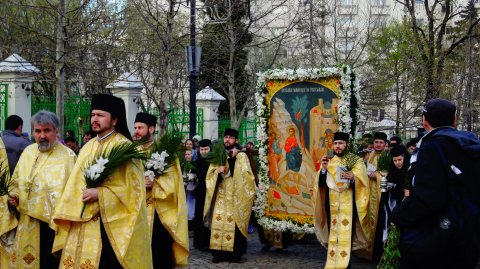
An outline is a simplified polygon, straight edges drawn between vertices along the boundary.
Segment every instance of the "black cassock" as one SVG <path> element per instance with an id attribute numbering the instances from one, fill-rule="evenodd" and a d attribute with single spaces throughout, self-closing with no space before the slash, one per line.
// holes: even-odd
<path id="1" fill-rule="evenodd" d="M 209 163 L 202 157 L 200 155 L 196 162 L 196 167 L 198 183 L 197 187 L 193 191 L 193 193 L 196 198 L 195 208 L 194 225 L 194 247 L 200 250 L 205 251 L 209 251 L 210 239 L 210 230 L 204 225 L 203 216 L 204 207 L 206 192 L 206 175 L 208 171 Z"/>

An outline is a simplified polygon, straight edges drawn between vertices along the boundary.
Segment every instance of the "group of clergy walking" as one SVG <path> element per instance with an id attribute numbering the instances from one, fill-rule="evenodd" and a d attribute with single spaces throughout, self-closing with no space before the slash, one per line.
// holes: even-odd
<path id="1" fill-rule="evenodd" d="M 97 159 L 117 145 L 143 139 L 142 151 L 151 151 L 157 118 L 149 113 L 137 113 L 134 125 L 135 130 L 133 139 L 127 128 L 125 106 L 122 99 L 110 95 L 98 94 L 93 96 L 91 106 L 91 128 L 98 135 L 84 146 L 77 157 L 74 152 L 57 141 L 59 122 L 55 113 L 40 111 L 32 117 L 32 128 L 36 143 L 25 148 L 13 173 L 11 186 L 0 202 L 0 269 L 9 268 L 109 268 L 171 268 L 187 264 L 189 253 L 187 206 L 182 172 L 178 158 L 161 174 L 150 180 L 145 177 L 145 168 L 140 160 L 132 159 L 116 168 L 105 182 L 95 188 L 86 188 L 85 171 L 92 160 Z M 349 138 L 347 133 L 336 132 L 334 136 L 334 158 L 323 158 L 313 197 L 317 237 L 324 246 L 328 247 L 326 268 L 348 268 L 352 250 L 364 258 L 373 259 L 375 247 L 382 247 L 374 243 L 378 237 L 377 223 L 380 197 L 380 174 L 368 171 L 364 162 L 358 162 L 348 171 L 340 172 Z M 214 263 L 223 261 L 238 262 L 247 249 L 247 235 L 255 192 L 255 179 L 248 156 L 238 148 L 238 131 L 226 128 L 222 142 L 228 153 L 226 165 L 216 165 L 205 160 L 212 144 L 207 140 L 200 141 L 200 154 L 196 167 L 199 184 L 194 229 L 194 247 L 212 252 Z M 0 157 L 4 169 L 8 164 L 3 143 L 0 139 Z M 375 152 L 367 162 L 374 166 L 382 147 Z M 386 140 L 381 134 L 377 139 Z"/>
<path id="2" fill-rule="evenodd" d="M 60 122 L 54 113 L 40 110 L 31 120 L 35 143 L 25 148 L 13 172 L 11 184 L 0 202 L 0 269 L 9 268 L 80 268 L 132 268 L 171 268 L 187 264 L 189 255 L 188 224 L 185 192 L 179 158 L 163 172 L 152 180 L 145 176 L 145 168 L 141 160 L 132 159 L 115 168 L 111 175 L 96 188 L 86 188 L 85 169 L 92 169 L 92 161 L 99 159 L 116 146 L 138 140 L 144 140 L 141 151 L 151 151 L 157 118 L 149 113 L 140 113 L 136 115 L 134 138 L 130 135 L 127 127 L 125 105 L 122 99 L 109 95 L 97 94 L 92 96 L 91 111 L 91 128 L 98 135 L 82 148 L 78 156 L 71 150 L 56 140 Z M 223 166 L 208 163 L 205 159 L 211 145 L 209 141 L 200 141 L 201 155 L 198 168 L 203 197 L 197 201 L 203 204 L 197 211 L 195 230 L 195 248 L 212 251 L 214 262 L 225 261 L 239 261 L 242 254 L 246 252 L 246 238 L 255 191 L 255 181 L 247 156 L 235 147 L 238 137 L 238 130 L 226 129 L 223 143 L 229 154 L 227 163 Z M 0 138 L 0 157 L 3 171 L 9 167 L 4 144 Z"/>

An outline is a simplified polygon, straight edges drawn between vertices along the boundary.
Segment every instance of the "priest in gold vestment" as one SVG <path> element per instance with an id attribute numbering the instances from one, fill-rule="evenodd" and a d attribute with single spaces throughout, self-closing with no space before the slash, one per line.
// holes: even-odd
<path id="1" fill-rule="evenodd" d="M 247 155 L 236 148 L 235 144 L 238 138 L 238 131 L 233 129 L 226 129 L 224 135 L 224 145 L 226 150 L 230 152 L 226 166 L 222 166 L 211 164 L 208 170 L 206 178 L 206 186 L 207 190 L 204 209 L 204 216 L 205 222 L 210 228 L 211 232 L 210 243 L 210 247 L 213 257 L 212 261 L 215 263 L 223 261 L 240 262 L 242 254 L 246 253 L 247 243 L 248 228 L 255 191 L 255 183 L 254 178 Z"/>
<path id="2" fill-rule="evenodd" d="M 10 194 L 9 203 L 17 208 L 20 215 L 10 261 L 10 268 L 57 268 L 59 264 L 59 257 L 54 256 L 53 253 L 58 254 L 63 247 L 68 229 L 67 227 L 59 227 L 52 220 L 53 213 L 64 190 L 65 185 L 75 163 L 76 157 L 75 153 L 65 146 L 57 142 L 57 135 L 60 122 L 54 113 L 46 111 L 40 111 L 32 117 L 33 134 L 36 143 L 28 146 L 23 152 L 19 159 L 12 177 L 13 186 Z M 4 215 L 8 215 L 8 208 Z M 11 216 L 2 216 L 11 219 Z"/>
<path id="3" fill-rule="evenodd" d="M 379 261 L 379 260 L 383 253 L 383 238 L 386 231 L 387 212 L 382 203 L 382 193 L 380 189 L 380 181 L 382 176 L 386 176 L 386 170 L 384 174 L 377 170 L 377 162 L 379 157 L 384 151 L 386 147 L 387 134 L 383 132 L 375 132 L 373 136 L 373 151 L 368 158 L 368 167 L 372 167 L 374 171 L 367 171 L 370 181 L 370 190 L 369 221 L 370 226 L 374 229 L 370 239 L 373 245 L 366 250 L 361 256 L 369 260 Z"/>
<path id="4" fill-rule="evenodd" d="M 158 269 L 170 269 L 176 266 L 185 266 L 188 262 L 189 251 L 188 228 L 188 223 L 185 192 L 178 158 L 175 158 L 175 164 L 167 168 L 162 175 L 155 177 L 153 181 L 145 177 L 146 189 L 146 197 L 148 220 L 152 251 L 153 268 Z M 134 140 L 144 140 L 149 142 L 143 148 L 148 151 L 151 150 L 154 137 L 155 127 L 157 123 L 157 116 L 141 112 L 136 115 L 134 126 Z"/>
<path id="5" fill-rule="evenodd" d="M 60 268 L 72 268 L 77 269 L 90 268 L 127 269 L 152 268 L 152 263 L 145 197 L 145 183 L 140 161 L 133 159 L 119 166 L 99 187 L 86 189 L 84 171 L 94 158 L 111 149 L 115 145 L 132 142 L 127 126 L 124 103 L 122 99 L 109 95 L 97 94 L 92 97 L 91 112 L 91 128 L 99 135 L 92 139 L 82 148 L 54 215 L 55 222 L 63 228 L 71 225 L 62 254 Z M 87 204 L 82 216 L 83 203 Z"/>
<path id="6" fill-rule="evenodd" d="M 350 264 L 350 258 L 352 251 L 364 251 L 371 243 L 367 241 L 371 232 L 367 217 L 369 198 L 369 181 L 367 175 L 365 165 L 359 157 L 349 172 L 345 169 L 345 150 L 348 144 L 349 136 L 347 133 L 339 132 L 334 133 L 334 156 L 330 161 L 325 155 L 322 159 L 322 168 L 319 172 L 316 181 L 313 199 L 314 211 L 315 231 L 318 239 L 323 246 L 327 248 L 327 259 L 325 268 L 347 268 Z"/>
<path id="7" fill-rule="evenodd" d="M 16 229 L 18 223 L 17 219 L 14 214 L 10 214 L 8 206 L 8 195 L 1 196 L 0 205 L 0 269 L 8 268 Z M 5 146 L 2 139 L 0 139 L 0 163 L 2 171 L 7 171 L 9 168 L 7 155 Z"/>

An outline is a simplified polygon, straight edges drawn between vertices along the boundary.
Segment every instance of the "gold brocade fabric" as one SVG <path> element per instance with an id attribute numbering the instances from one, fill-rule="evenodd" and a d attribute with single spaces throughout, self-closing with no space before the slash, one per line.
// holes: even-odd
<path id="1" fill-rule="evenodd" d="M 282 243 L 283 236 L 282 232 L 271 230 L 263 230 L 265 238 L 270 246 L 272 246 L 275 248 L 280 249 L 287 246 L 283 246 L 283 241 Z"/>
<path id="2" fill-rule="evenodd" d="M 365 166 L 361 161 L 357 162 L 352 171 L 355 177 L 355 201 L 353 198 L 353 192 L 350 183 L 337 182 L 337 169 L 341 164 L 341 159 L 335 155 L 329 162 L 327 169 L 327 188 L 319 187 L 318 184 L 321 170 L 319 171 L 315 180 L 313 201 L 314 205 L 315 228 L 317 237 L 322 245 L 327 248 L 327 260 L 325 268 L 347 268 L 350 259 L 351 251 L 359 251 L 367 248 L 372 243 L 368 241 L 367 235 L 371 232 L 368 223 L 369 183 Z M 330 231 L 328 228 L 325 206 L 329 206 L 330 212 Z M 329 205 L 325 205 L 326 190 L 329 192 Z M 357 210 L 357 215 L 353 217 L 353 201 Z M 352 235 L 352 225 L 355 220 L 355 229 Z"/>
<path id="3" fill-rule="evenodd" d="M 381 172 L 377 171 L 375 180 L 369 178 L 370 182 L 370 197 L 368 215 L 368 222 L 372 232 L 368 235 L 369 237 L 369 241 L 374 242 L 378 217 L 378 212 L 379 212 L 381 192 L 380 188 Z M 374 167 L 376 171 L 377 166 L 378 158 L 383 152 L 373 152 L 368 159 L 368 164 Z M 372 245 L 367 249 L 357 254 L 359 256 L 368 260 L 373 260 L 373 242 Z"/>
<path id="4" fill-rule="evenodd" d="M 381 178 L 380 171 L 376 171 L 378 172 L 377 174 L 376 183 L 375 180 L 371 180 L 371 187 L 370 189 L 372 193 L 375 189 L 376 191 L 378 196 L 376 197 L 377 199 L 377 203 L 379 203 L 379 199 L 381 195 L 380 186 L 380 180 Z M 377 153 L 379 152 L 374 152 L 369 156 L 368 163 L 372 165 L 376 170 L 377 166 L 378 158 L 382 153 L 383 152 Z"/>
<path id="5" fill-rule="evenodd" d="M 4 269 L 8 268 L 14 240 L 16 229 L 18 222 L 14 215 L 9 212 L 8 205 L 8 195 L 3 195 L 5 196 L 0 197 L 0 269 Z M 2 139 L 0 139 L 0 164 L 3 170 L 8 168 L 8 163 L 6 151 L 5 146 Z"/>
<path id="6" fill-rule="evenodd" d="M 211 164 L 207 173 L 206 180 L 206 185 L 207 189 L 204 210 L 204 221 L 209 224 L 211 229 L 210 248 L 216 250 L 233 251 L 235 230 L 235 225 L 246 238 L 248 231 L 248 227 L 254 196 L 255 198 L 255 185 L 254 176 L 251 169 L 247 155 L 241 152 L 236 155 L 234 172 L 233 176 L 226 177 L 219 183 L 216 189 L 218 175 L 217 170 L 218 166 Z"/>
<path id="7" fill-rule="evenodd" d="M 180 163 L 177 157 L 174 164 L 166 169 L 163 174 L 155 178 L 152 189 L 147 195 L 147 202 L 148 218 L 150 230 L 150 238 L 152 235 L 152 230 L 155 211 L 159 215 L 159 219 L 170 234 L 174 240 L 172 248 L 173 254 L 174 264 L 179 265 L 188 265 L 189 250 L 188 227 L 188 220 L 186 204 L 186 197 L 181 172 Z"/>
<path id="8" fill-rule="evenodd" d="M 39 268 L 40 264 L 40 221 L 48 223 L 50 228 L 56 232 L 56 237 L 52 249 L 52 253 L 59 251 L 63 248 L 68 228 L 59 227 L 52 221 L 53 213 L 62 195 L 68 178 L 74 166 L 76 158 L 75 153 L 68 148 L 57 142 L 49 152 L 39 152 L 37 144 L 33 144 L 27 147 L 23 152 L 17 164 L 12 178 L 13 182 L 12 195 L 17 195 L 19 198 L 19 204 L 17 208 L 20 214 L 13 250 L 11 256 L 11 263 L 10 268 Z"/>
<path id="9" fill-rule="evenodd" d="M 76 164 L 65 188 L 64 193 L 54 214 L 54 220 L 60 226 L 71 226 L 62 255 L 59 268 L 98 268 L 102 246 L 100 231 L 100 222 L 101 220 L 116 256 L 122 267 L 127 269 L 152 268 L 151 250 L 148 229 L 144 178 L 141 163 L 137 160 L 132 160 L 117 168 L 113 173 L 98 189 L 98 201 L 87 204 L 82 217 L 80 217 L 83 205 L 82 194 L 85 187 L 84 169 L 95 157 L 119 143 L 131 143 L 122 135 L 116 132 L 107 138 L 101 141 L 97 138 L 91 140 L 81 150 Z"/>
<path id="10" fill-rule="evenodd" d="M 368 159 L 368 163 L 372 164 L 376 169 L 377 166 L 378 158 L 381 154 L 383 152 L 379 152 L 375 151 L 370 154 Z"/>

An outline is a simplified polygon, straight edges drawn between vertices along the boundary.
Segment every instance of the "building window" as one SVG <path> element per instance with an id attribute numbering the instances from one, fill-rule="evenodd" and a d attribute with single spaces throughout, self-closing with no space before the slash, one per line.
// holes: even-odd
<path id="1" fill-rule="evenodd" d="M 347 15 L 348 16 L 339 16 L 339 18 L 337 20 L 337 25 L 341 28 L 347 28 L 352 26 L 352 17 Z"/>
<path id="2" fill-rule="evenodd" d="M 345 6 L 349 6 L 353 5 L 353 0 L 340 0 L 340 5 Z"/>
<path id="3" fill-rule="evenodd" d="M 372 0 L 372 5 L 375 6 L 385 6 L 386 4 L 386 0 Z"/>
<path id="4" fill-rule="evenodd" d="M 373 23 L 376 27 L 381 28 L 385 27 L 387 26 L 388 16 L 374 16 L 373 19 L 374 20 Z"/>
<path id="5" fill-rule="evenodd" d="M 352 50 L 354 49 L 355 42 L 355 38 L 339 38 L 337 42 L 337 49 L 342 53 L 347 53 Z"/>
<path id="6" fill-rule="evenodd" d="M 385 110 L 381 109 L 372 109 L 372 118 L 376 121 L 382 121 L 384 119 L 385 115 Z"/>

